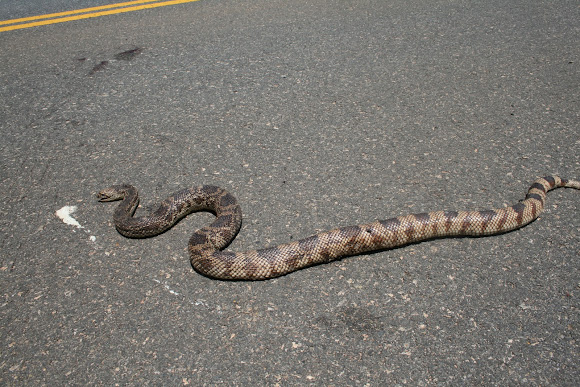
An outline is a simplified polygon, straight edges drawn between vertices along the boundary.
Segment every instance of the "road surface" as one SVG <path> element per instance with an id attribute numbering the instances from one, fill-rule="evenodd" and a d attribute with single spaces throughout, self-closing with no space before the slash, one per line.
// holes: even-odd
<path id="1" fill-rule="evenodd" d="M 190 185 L 213 184 L 235 193 L 245 213 L 242 230 L 229 249 L 236 251 L 274 245 L 305 237 L 322 230 L 433 209 L 485 209 L 517 203 L 535 178 L 550 173 L 580 178 L 579 121 L 580 9 L 575 1 L 466 1 L 204 0 L 1 32 L 2 68 L 0 72 L 0 178 L 3 195 L 0 214 L 1 335 L 0 385 L 558 385 L 579 385 L 580 231 L 580 193 L 569 189 L 550 192 L 545 215 L 522 230 L 494 237 L 436 240 L 317 266 L 270 281 L 232 282 L 211 280 L 192 271 L 185 246 L 192 231 L 212 221 L 212 214 L 193 214 L 162 236 L 144 240 L 129 240 L 116 233 L 111 220 L 115 205 L 96 202 L 94 193 L 111 184 L 129 182 L 140 188 L 143 215 L 170 193 Z M 97 2 L 51 2 L 38 9 L 3 5 L 4 19 L 21 18 L 97 5 Z"/>

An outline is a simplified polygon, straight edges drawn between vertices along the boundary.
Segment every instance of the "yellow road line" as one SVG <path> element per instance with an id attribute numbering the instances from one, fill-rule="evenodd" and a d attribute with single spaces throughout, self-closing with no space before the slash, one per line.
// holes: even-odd
<path id="1" fill-rule="evenodd" d="M 40 20 L 35 22 L 12 25 L 4 27 L 0 27 L 0 32 L 33 27 L 38 26 L 65 22 L 122 13 L 177 4 L 192 2 L 199 0 L 176 0 L 155 2 L 160 0 L 136 0 L 138 1 L 125 2 L 64 12 L 35 16 L 24 18 L 0 21 L 0 25 L 19 23 L 34 20 Z M 131 6 L 129 5 L 141 4 L 143 5 Z M 66 16 L 68 15 L 76 15 L 74 16 Z M 47 20 L 41 20 L 39 19 L 49 19 Z"/>
<path id="2" fill-rule="evenodd" d="M 139 0 L 135 1 L 121 3 L 118 3 L 95 7 L 81 9 L 49 14 L 35 16 L 22 18 L 3 21 L 0 21 L 0 25 L 10 24 L 14 24 L 27 21 L 52 18 L 76 14 L 83 13 L 91 12 L 105 9 L 116 8 L 145 3 L 154 2 L 160 0 Z"/>

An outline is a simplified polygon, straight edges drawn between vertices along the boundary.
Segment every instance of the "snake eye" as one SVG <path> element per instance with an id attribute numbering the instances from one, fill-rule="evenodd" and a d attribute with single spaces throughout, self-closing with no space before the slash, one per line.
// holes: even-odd
<path id="1" fill-rule="evenodd" d="M 98 192 L 96 195 L 97 199 L 100 201 L 106 201 L 108 197 L 108 196 L 102 193 L 103 192 Z"/>

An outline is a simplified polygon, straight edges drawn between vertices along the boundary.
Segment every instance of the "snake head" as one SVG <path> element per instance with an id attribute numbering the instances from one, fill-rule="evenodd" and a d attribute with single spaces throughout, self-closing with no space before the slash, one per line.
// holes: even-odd
<path id="1" fill-rule="evenodd" d="M 107 202 L 119 200 L 124 198 L 125 194 L 126 193 L 122 190 L 118 188 L 120 188 L 120 186 L 112 186 L 99 191 L 96 195 L 98 201 L 103 202 Z"/>

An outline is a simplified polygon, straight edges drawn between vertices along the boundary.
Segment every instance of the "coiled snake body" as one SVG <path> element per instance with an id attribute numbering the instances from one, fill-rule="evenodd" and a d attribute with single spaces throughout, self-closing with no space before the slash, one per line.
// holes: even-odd
<path id="1" fill-rule="evenodd" d="M 161 233 L 172 227 L 179 220 L 194 211 L 210 211 L 215 213 L 216 219 L 212 224 L 194 232 L 189 241 L 189 250 L 192 267 L 206 276 L 221 279 L 257 280 L 277 277 L 308 266 L 332 261 L 342 257 L 385 249 L 434 238 L 453 236 L 482 236 L 502 233 L 522 227 L 536 219 L 543 210 L 547 192 L 557 187 L 568 187 L 580 189 L 580 181 L 562 179 L 557 176 L 546 176 L 535 181 L 529 189 L 525 199 L 510 207 L 479 211 L 439 211 L 401 216 L 367 224 L 337 228 L 300 240 L 268 248 L 238 253 L 221 251 L 233 240 L 241 227 L 242 219 L 241 209 L 235 197 L 223 189 L 215 186 L 202 186 L 180 191 L 165 199 L 156 211 L 145 217 L 132 217 L 139 203 L 137 190 L 131 185 L 116 185 L 100 191 L 97 195 L 99 201 L 111 201 L 123 199 L 115 211 L 113 218 L 116 228 L 122 235 L 132 238 L 150 237 Z"/>

